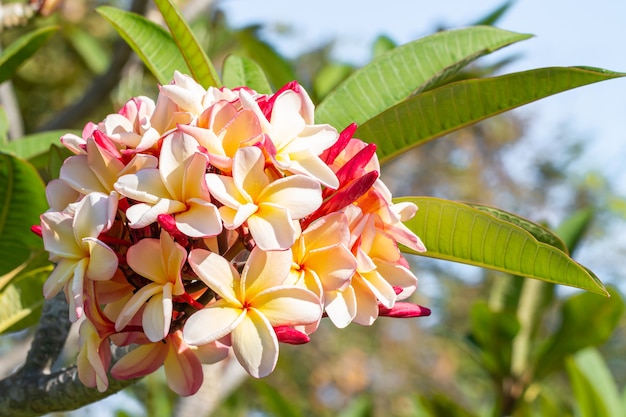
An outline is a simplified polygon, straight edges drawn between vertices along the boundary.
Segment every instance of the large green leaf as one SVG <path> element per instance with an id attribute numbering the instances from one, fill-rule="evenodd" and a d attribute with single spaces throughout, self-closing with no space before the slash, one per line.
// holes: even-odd
<path id="1" fill-rule="evenodd" d="M 520 328 L 520 324 L 514 313 L 510 311 L 495 311 L 485 302 L 478 302 L 473 304 L 470 314 L 471 322 L 471 330 L 470 339 L 478 349 L 478 356 L 482 363 L 482 367 L 495 378 L 502 379 L 509 374 L 511 365 L 511 345 Z"/>
<path id="2" fill-rule="evenodd" d="M 44 300 L 42 293 L 43 284 L 54 267 L 48 261 L 48 253 L 41 250 L 32 253 L 29 259 L 13 271 L 0 277 L 0 333 L 17 331 L 36 323 L 40 315 Z"/>
<path id="3" fill-rule="evenodd" d="M 9 153 L 23 159 L 30 159 L 48 152 L 51 145 L 61 145 L 60 137 L 68 133 L 73 133 L 79 136 L 81 135 L 81 131 L 77 130 L 56 130 L 52 131 L 48 131 L 25 136 L 17 140 L 12 141 L 0 147 L 1 152 Z"/>
<path id="4" fill-rule="evenodd" d="M 271 94 L 272 90 L 268 80 L 260 66 L 254 61 L 248 58 L 235 55 L 229 55 L 225 60 L 223 66 L 223 82 L 226 87 L 231 88 L 246 86 L 262 94 Z"/>
<path id="5" fill-rule="evenodd" d="M 550 338 L 546 340 L 539 352 L 535 367 L 536 378 L 540 379 L 552 372 L 561 368 L 566 357 L 588 347 L 597 346 L 607 341 L 617 326 L 624 311 L 624 302 L 620 294 L 616 289 L 608 287 L 608 292 L 612 296 L 608 299 L 589 293 L 578 294 L 568 299 L 561 308 L 561 323 L 559 328 Z"/>
<path id="6" fill-rule="evenodd" d="M 212 63 L 201 46 L 184 18 L 176 6 L 169 0 L 154 0 L 162 15 L 189 69 L 193 78 L 205 88 L 212 86 L 219 87 L 221 84 L 217 73 Z"/>
<path id="7" fill-rule="evenodd" d="M 49 38 L 53 34 L 60 28 L 54 26 L 41 28 L 30 32 L 22 36 L 12 43 L 4 50 L 0 56 L 0 83 L 10 79 L 20 66 L 38 50 Z"/>
<path id="8" fill-rule="evenodd" d="M 563 241 L 553 232 L 549 229 L 528 220 L 517 215 L 494 207 L 471 203 L 466 203 L 472 207 L 490 214 L 509 223 L 517 225 L 530 233 L 539 241 L 553 246 L 562 251 L 568 253 L 568 249 Z"/>
<path id="9" fill-rule="evenodd" d="M 189 69 L 177 45 L 170 34 L 162 27 L 140 15 L 108 6 L 100 6 L 95 10 L 115 28 L 120 35 L 136 53 L 161 84 L 167 84 L 172 80 L 175 69 L 186 74 Z"/>
<path id="10" fill-rule="evenodd" d="M 323 100 L 316 109 L 315 117 L 317 122 L 330 124 L 341 129 L 353 122 L 361 124 L 410 96 L 449 76 L 479 57 L 516 42 L 529 38 L 530 35 L 514 33 L 491 27 L 477 26 L 463 29 L 440 32 L 393 49 L 379 56 L 351 76 Z"/>
<path id="11" fill-rule="evenodd" d="M 239 44 L 247 56 L 260 65 L 274 89 L 277 90 L 281 87 L 297 78 L 290 62 L 283 57 L 269 44 L 260 39 L 258 35 L 258 27 L 252 26 L 241 30 L 236 33 L 236 37 Z"/>
<path id="12" fill-rule="evenodd" d="M 490 78 L 465 80 L 445 85 L 415 96 L 391 108 L 360 126 L 354 135 L 366 141 L 376 143 L 378 156 L 382 163 L 422 143 L 476 122 L 520 106 L 554 94 L 578 87 L 601 81 L 625 76 L 626 74 L 606 71 L 601 69 L 574 67 L 556 67 L 537 69 Z"/>
<path id="13" fill-rule="evenodd" d="M 594 274 L 573 260 L 560 249 L 538 240 L 530 233 L 517 225 L 465 204 L 431 197 L 404 197 L 393 200 L 414 202 L 419 208 L 415 217 L 404 224 L 421 238 L 428 250 L 420 255 L 473 265 L 550 282 L 571 286 L 606 295 L 605 287 Z M 408 253 L 414 253 L 410 249 L 404 248 Z"/>
<path id="14" fill-rule="evenodd" d="M 68 25 L 63 28 L 64 37 L 82 59 L 86 66 L 95 74 L 103 74 L 109 67 L 111 59 L 110 55 L 103 46 L 100 40 L 89 32 L 76 25 Z"/>
<path id="15" fill-rule="evenodd" d="M 40 238 L 29 230 L 33 224 L 39 224 L 39 216 L 48 208 L 45 196 L 44 185 L 37 172 L 30 164 L 13 156 L 0 153 L 0 275 L 6 274 L 27 260 L 31 256 L 31 251 L 42 248 L 42 242 Z"/>
<path id="16" fill-rule="evenodd" d="M 599 352 L 593 348 L 588 348 L 567 359 L 566 366 L 575 399 L 579 417 L 606 417 L 626 415 L 626 410 L 621 401 L 617 385 L 606 363 Z"/>

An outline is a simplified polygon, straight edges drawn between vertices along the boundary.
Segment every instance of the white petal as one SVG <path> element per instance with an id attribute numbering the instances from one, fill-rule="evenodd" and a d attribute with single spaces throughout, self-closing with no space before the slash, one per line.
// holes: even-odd
<path id="1" fill-rule="evenodd" d="M 89 264 L 86 271 L 87 277 L 94 280 L 107 280 L 111 279 L 117 270 L 118 264 L 118 260 L 117 256 L 113 250 L 101 241 L 94 238 L 84 238 L 83 242 L 87 243 L 89 250 Z"/>
<path id="2" fill-rule="evenodd" d="M 162 292 L 162 287 L 160 284 L 150 283 L 137 291 L 124 306 L 120 312 L 115 324 L 116 331 L 121 331 L 132 319 L 151 297 Z"/>
<path id="3" fill-rule="evenodd" d="M 161 198 L 171 198 L 171 196 L 163 184 L 158 169 L 147 168 L 139 171 L 133 174 L 129 174 L 121 176 L 114 185 L 115 190 L 121 194 L 132 199 L 151 204 L 156 204 Z"/>
<path id="4" fill-rule="evenodd" d="M 324 293 L 325 307 L 325 311 L 332 323 L 338 328 L 344 328 L 352 322 L 356 314 L 356 301 L 354 291 L 351 286 L 342 291 L 333 291 Z"/>
<path id="5" fill-rule="evenodd" d="M 262 202 L 272 203 L 288 209 L 291 216 L 294 220 L 301 219 L 316 210 L 322 204 L 322 198 L 321 187 L 318 181 L 302 175 L 295 175 L 276 180 L 263 190 L 263 192 L 258 199 L 259 204 Z"/>
<path id="6" fill-rule="evenodd" d="M 254 309 L 250 309 L 244 319 L 232 332 L 232 342 L 235 355 L 240 363 L 249 374 L 254 377 L 259 378 L 267 376 L 274 370 L 278 356 L 278 343 L 277 338 L 267 318 Z"/>
<path id="7" fill-rule="evenodd" d="M 259 210 L 253 215 L 248 218 L 248 224 L 250 232 L 259 248 L 267 251 L 272 250 L 283 250 L 292 246 L 297 238 L 297 231 L 292 224 L 292 219 L 288 210 L 282 207 L 277 207 L 271 204 L 264 204 L 259 205 Z"/>
<path id="8" fill-rule="evenodd" d="M 239 291 L 233 287 L 239 280 L 239 275 L 235 268 L 225 259 L 218 254 L 201 249 L 195 249 L 190 252 L 188 262 L 194 271 L 203 282 L 224 299 L 236 306 L 242 306 L 237 295 Z"/>
<path id="9" fill-rule="evenodd" d="M 302 288 L 294 287 L 275 287 L 260 293 L 250 301 L 251 306 L 258 310 L 271 322 L 272 326 L 289 326 L 309 324 L 315 322 L 320 318 L 322 311 L 319 298 L 310 291 Z"/>
<path id="10" fill-rule="evenodd" d="M 218 235 L 222 230 L 222 223 L 219 212 L 216 206 L 209 202 L 198 199 L 194 199 L 187 201 L 189 208 L 186 212 L 175 215 L 177 229 L 186 235 L 195 238 L 206 237 Z"/>
<path id="11" fill-rule="evenodd" d="M 190 345 L 201 345 L 213 342 L 231 333 L 246 317 L 246 311 L 241 309 L 232 308 L 227 306 L 219 307 L 210 306 L 195 313 L 188 318 L 183 329 L 183 338 L 185 342 Z"/>

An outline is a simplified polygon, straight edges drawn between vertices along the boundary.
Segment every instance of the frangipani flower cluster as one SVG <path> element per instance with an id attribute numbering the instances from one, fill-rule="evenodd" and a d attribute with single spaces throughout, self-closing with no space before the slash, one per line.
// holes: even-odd
<path id="1" fill-rule="evenodd" d="M 413 204 L 393 204 L 390 192 L 380 180 L 375 147 L 353 137 L 354 124 L 339 133 L 332 126 L 314 123 L 312 102 L 303 88 L 294 81 L 272 95 L 261 95 L 247 88 L 203 88 L 188 76 L 176 73 L 172 84 L 162 86 L 156 103 L 146 97 L 134 97 L 116 114 L 108 115 L 100 124 L 87 124 L 81 137 L 69 134 L 60 139 L 74 154 L 62 166 L 59 177 L 46 187 L 50 209 L 41 216 L 40 233 L 56 267 L 43 288 L 46 299 L 64 290 L 70 306 L 70 321 L 81 319 L 78 373 L 83 384 L 106 391 L 109 377 L 125 379 L 143 376 L 164 365 L 170 387 L 181 396 L 195 393 L 202 382 L 202 363 L 216 363 L 232 353 L 251 376 L 262 377 L 274 371 L 280 343 L 306 343 L 324 316 L 341 329 L 352 322 L 370 326 L 378 316 L 413 317 L 429 314 L 428 309 L 402 301 L 413 293 L 418 282 L 398 248 L 398 242 L 420 252 L 424 249 L 420 239 L 402 224 L 418 210 Z M 111 367 L 111 345 L 130 346 L 130 352 Z"/>

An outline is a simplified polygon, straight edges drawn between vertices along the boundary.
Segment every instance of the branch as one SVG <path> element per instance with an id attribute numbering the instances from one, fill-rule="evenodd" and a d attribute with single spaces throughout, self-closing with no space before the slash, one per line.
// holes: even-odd
<path id="1" fill-rule="evenodd" d="M 73 410 L 95 402 L 121 390 L 137 381 L 133 380 L 120 381 L 113 378 L 109 378 L 109 388 L 104 392 L 100 392 L 96 389 L 86 387 L 78 378 L 76 366 L 49 374 L 26 375 L 20 372 L 0 382 L 0 416 L 25 417 L 34 417 L 52 412 Z"/>
<path id="2" fill-rule="evenodd" d="M 99 400 L 117 392 L 135 382 L 136 380 L 120 381 L 110 377 L 108 390 L 102 393 L 96 389 L 87 387 L 79 380 L 76 366 L 51 373 L 44 373 L 55 359 L 60 355 L 69 331 L 68 308 L 64 293 L 60 292 L 57 296 L 45 302 L 40 321 L 24 366 L 16 373 L 0 381 L 0 416 L 23 417 L 39 416 L 50 412 L 71 410 L 79 408 Z M 114 349 L 114 362 L 126 353 L 126 349 Z"/>
<path id="3" fill-rule="evenodd" d="M 27 375 L 40 374 L 58 357 L 62 350 L 71 325 L 68 319 L 68 305 L 63 292 L 59 292 L 56 296 L 49 300 L 45 300 L 40 321 L 24 366 L 19 372 Z"/>

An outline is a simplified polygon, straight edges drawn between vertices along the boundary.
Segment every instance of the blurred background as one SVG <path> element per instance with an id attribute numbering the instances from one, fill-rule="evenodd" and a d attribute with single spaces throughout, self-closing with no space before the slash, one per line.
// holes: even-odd
<path id="1" fill-rule="evenodd" d="M 413 301 L 433 309 L 430 317 L 415 319 L 381 319 L 368 328 L 353 325 L 340 331 L 325 321 L 307 346 L 282 345 L 278 367 L 272 375 L 260 381 L 245 377 L 235 363 L 208 369 L 207 385 L 197 396 L 182 400 L 175 398 L 158 373 L 105 401 L 67 415 L 118 416 L 366 416 L 459 416 L 510 415 L 525 416 L 612 415 L 586 413 L 576 383 L 599 351 L 601 365 L 612 370 L 603 381 L 626 409 L 623 390 L 626 379 L 623 306 L 620 293 L 626 290 L 624 269 L 626 198 L 626 142 L 624 134 L 626 123 L 626 80 L 614 80 L 564 93 L 488 120 L 422 146 L 384 166 L 383 179 L 396 195 L 424 195 L 493 205 L 559 229 L 576 252 L 574 257 L 617 289 L 610 301 L 543 283 L 531 291 L 524 280 L 470 267 L 417 257 L 409 259 L 420 282 Z M 336 84 L 381 52 L 437 31 L 482 23 L 537 36 L 479 60 L 457 77 L 489 76 L 540 67 L 584 65 L 625 72 L 626 3 L 602 0 L 575 6 L 570 1 L 441 0 L 437 2 L 389 0 L 385 2 L 362 0 L 299 2 L 279 0 L 188 0 L 179 4 L 218 67 L 230 52 L 255 58 L 268 73 L 275 89 L 296 78 L 318 103 Z M 156 81 L 119 40 L 116 33 L 93 11 L 100 3 L 83 0 L 64 0 L 57 12 L 46 19 L 60 23 L 62 30 L 20 70 L 2 104 L 13 95 L 16 111 L 10 118 L 14 137 L 49 129 L 81 129 L 87 121 L 98 121 L 121 106 L 129 97 L 141 94 L 156 98 Z M 6 373 L 13 362 L 8 359 L 29 336 L 27 331 L 0 340 L 0 363 Z M 158 19 L 152 5 L 143 0 L 115 4 Z M 2 44 L 6 45 L 29 27 L 2 30 Z M 521 334 L 526 343 L 525 361 L 516 362 Z M 555 340 L 562 336 L 581 339 L 578 344 L 562 346 Z M 534 294 L 537 305 L 528 311 L 524 294 Z M 578 327 L 567 328 L 566 319 L 580 319 Z M 68 363 L 74 359 L 68 348 Z"/>

